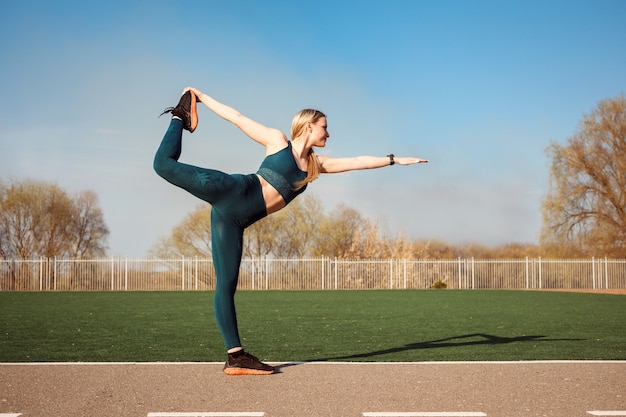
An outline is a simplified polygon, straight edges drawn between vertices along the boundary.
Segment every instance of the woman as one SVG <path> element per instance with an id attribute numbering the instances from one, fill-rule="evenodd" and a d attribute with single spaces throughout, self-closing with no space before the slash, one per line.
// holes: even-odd
<path id="1" fill-rule="evenodd" d="M 154 170 L 169 182 L 184 189 L 212 205 L 211 216 L 212 253 L 217 282 L 214 301 L 214 314 L 227 350 L 227 360 L 223 371 L 230 375 L 271 374 L 274 369 L 243 350 L 238 331 L 234 299 L 241 260 L 244 229 L 260 219 L 281 209 L 306 189 L 308 183 L 316 179 L 320 173 L 335 173 L 353 170 L 379 168 L 390 165 L 408 165 L 428 161 L 420 158 L 396 157 L 392 154 L 385 157 L 362 156 L 350 158 L 333 158 L 315 155 L 312 147 L 324 147 L 329 136 L 326 117 L 321 111 L 308 109 L 300 111 L 293 119 L 291 129 L 291 141 L 279 130 L 267 127 L 246 117 L 233 108 L 219 102 L 195 88 L 187 87 L 177 106 L 163 111 L 172 113 L 172 120 L 156 154 L 154 162 Z M 178 162 L 182 147 L 181 141 L 183 129 L 193 132 L 198 124 L 196 106 L 198 101 L 205 105 L 216 114 L 241 129 L 246 135 L 266 148 L 266 156 L 257 173 L 246 175 L 236 174 L 230 175 L 216 170 L 197 167 Z"/>

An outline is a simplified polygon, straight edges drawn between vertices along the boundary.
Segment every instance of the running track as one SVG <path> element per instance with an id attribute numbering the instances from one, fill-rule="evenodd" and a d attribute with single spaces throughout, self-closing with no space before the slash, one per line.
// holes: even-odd
<path id="1" fill-rule="evenodd" d="M 547 416 L 552 417 L 626 416 L 626 361 L 540 361 L 532 362 L 345 363 L 296 363 L 278 364 L 279 373 L 268 376 L 228 377 L 221 372 L 222 364 L 210 363 L 61 363 L 0 364 L 0 417 L 18 416 L 95 417 L 220 417 L 224 416 L 251 417 L 428 417 L 432 416 L 477 417 Z"/>

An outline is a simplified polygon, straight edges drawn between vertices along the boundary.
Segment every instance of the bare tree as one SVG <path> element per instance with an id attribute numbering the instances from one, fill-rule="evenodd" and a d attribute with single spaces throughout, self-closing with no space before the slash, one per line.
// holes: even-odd
<path id="1" fill-rule="evenodd" d="M 151 255 L 162 258 L 198 257 L 205 258 L 211 258 L 211 223 L 210 218 L 211 206 L 203 205 L 198 207 L 184 218 L 182 222 L 175 226 L 171 233 L 168 237 L 163 238 L 149 250 Z"/>
<path id="2" fill-rule="evenodd" d="M 71 240 L 73 244 L 71 254 L 74 258 L 93 257 L 103 256 L 106 251 L 106 238 L 109 234 L 109 230 L 104 221 L 102 211 L 98 205 L 97 195 L 92 191 L 84 191 L 79 193 L 74 202 L 74 211 L 71 231 L 73 236 Z"/>
<path id="3" fill-rule="evenodd" d="M 35 230 L 40 245 L 39 254 L 46 258 L 52 258 L 56 256 L 65 256 L 71 254 L 74 207 L 71 198 L 58 185 L 54 184 L 47 185 L 42 183 L 37 186 L 38 189 L 37 194 L 33 200 L 37 207 L 30 206 L 35 210 L 33 214 L 37 213 L 37 221 L 33 222 L 38 226 Z"/>
<path id="4" fill-rule="evenodd" d="M 367 218 L 364 226 L 356 230 L 352 240 L 352 244 L 346 256 L 347 258 L 354 259 L 380 259 L 387 258 L 389 250 L 385 241 L 381 238 L 380 234 L 378 221 L 374 222 Z"/>
<path id="5" fill-rule="evenodd" d="M 280 227 L 280 218 L 270 215 L 258 221 L 246 229 L 244 236 L 244 241 L 243 256 L 247 257 L 251 257 L 259 259 L 270 255 L 274 250 L 276 242 L 276 236 L 273 232 Z"/>
<path id="6" fill-rule="evenodd" d="M 288 207 L 269 217 L 274 217 L 278 225 L 274 231 L 276 240 L 273 251 L 273 255 L 277 257 L 302 257 L 310 254 L 311 248 L 315 240 L 317 228 L 324 216 L 321 204 L 318 198 L 313 195 L 309 195 L 301 199 L 292 201 Z"/>
<path id="7" fill-rule="evenodd" d="M 29 213 L 30 197 L 33 196 L 14 183 L 10 183 L 0 182 L 0 238 L 0 249 L 3 259 L 10 259 L 17 258 L 24 259 L 30 257 L 35 251 L 35 239 L 33 238 L 32 229 L 33 217 Z"/>
<path id="8" fill-rule="evenodd" d="M 396 237 L 389 239 L 388 244 L 389 252 L 388 254 L 390 258 L 401 259 L 406 259 L 411 258 L 413 253 L 412 249 L 412 244 L 405 235 L 400 235 Z"/>
<path id="9" fill-rule="evenodd" d="M 348 257 L 354 241 L 356 231 L 361 229 L 364 224 L 364 220 L 358 211 L 341 203 L 330 215 L 324 217 L 318 224 L 316 229 L 315 240 L 311 247 L 311 255 L 344 258 Z"/>
<path id="10" fill-rule="evenodd" d="M 597 108 L 583 118 L 578 132 L 570 138 L 564 146 L 554 142 L 546 149 L 552 160 L 549 191 L 543 203 L 543 223 L 541 242 L 547 253 L 559 256 L 569 255 L 626 257 L 626 99 L 623 95 L 614 99 L 605 100 L 599 103 Z"/>
<path id="11" fill-rule="evenodd" d="M 94 192 L 81 193 L 75 201 L 56 184 L 32 180 L 17 181 L 12 180 L 7 182 L 0 181 L 0 255 L 4 258 L 33 259 L 41 257 L 58 257 L 77 256 L 81 254 L 103 254 L 108 231 L 104 223 L 101 211 L 97 206 Z M 91 225 L 80 232 L 80 226 Z M 99 233 L 91 233 L 96 225 Z"/>

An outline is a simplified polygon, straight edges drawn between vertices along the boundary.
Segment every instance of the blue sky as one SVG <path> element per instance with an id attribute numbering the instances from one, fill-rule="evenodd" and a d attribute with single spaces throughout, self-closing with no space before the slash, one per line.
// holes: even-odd
<path id="1" fill-rule="evenodd" d="M 202 202 L 161 180 L 152 170 L 152 158 L 168 124 L 168 117 L 156 118 L 165 107 L 175 105 L 184 86 L 192 85 L 265 124 L 288 132 L 292 114 L 304 107 L 317 107 L 327 114 L 331 137 L 320 155 L 343 156 L 395 154 L 428 158 L 428 164 L 323 176 L 306 190 L 320 199 L 327 213 L 342 202 L 379 223 L 389 235 L 403 234 L 412 239 L 437 239 L 453 243 L 475 242 L 492 245 L 516 242 L 536 242 L 541 225 L 541 202 L 547 190 L 549 162 L 544 152 L 550 141 L 564 142 L 577 131 L 579 121 L 602 100 L 626 93 L 626 2 L 622 1 L 326 1 L 308 2 L 286 1 L 131 1 L 25 1 L 3 3 L 0 15 L 0 178 L 30 178 L 55 182 L 71 193 L 92 188 L 98 195 L 110 232 L 110 254 L 117 256 L 143 257 L 151 246 Z M 184 138 L 182 161 L 232 172 L 256 172 L 265 150 L 205 108 L 199 108 L 199 129 Z"/>

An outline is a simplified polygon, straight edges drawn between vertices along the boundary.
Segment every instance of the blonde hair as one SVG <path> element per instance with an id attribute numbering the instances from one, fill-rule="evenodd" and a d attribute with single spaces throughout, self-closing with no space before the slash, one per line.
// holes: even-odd
<path id="1" fill-rule="evenodd" d="M 326 117 L 325 114 L 318 110 L 312 109 L 304 109 L 300 111 L 293 117 L 291 125 L 291 139 L 293 140 L 303 135 L 305 131 L 308 122 L 314 123 L 323 117 Z M 312 148 L 311 148 L 308 155 L 307 172 L 307 176 L 301 181 L 296 184 L 296 189 L 300 189 L 305 185 L 317 179 L 320 173 L 320 166 L 316 156 Z"/>

